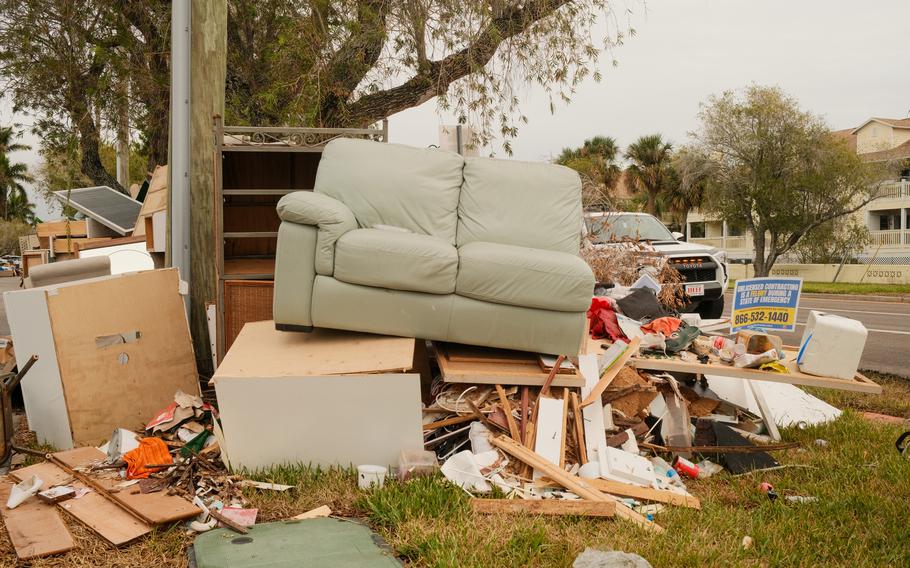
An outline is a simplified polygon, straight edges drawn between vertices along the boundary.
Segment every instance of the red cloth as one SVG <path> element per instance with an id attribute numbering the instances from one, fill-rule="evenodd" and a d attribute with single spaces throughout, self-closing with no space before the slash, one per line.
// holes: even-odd
<path id="1" fill-rule="evenodd" d="M 609 338 L 612 342 L 618 339 L 628 341 L 619 326 L 615 312 L 609 298 L 593 297 L 591 305 L 587 312 L 587 316 L 590 321 L 590 334 L 595 339 Z"/>
<path id="2" fill-rule="evenodd" d="M 641 330 L 646 333 L 662 333 L 665 337 L 669 337 L 673 333 L 680 327 L 682 322 L 680 319 L 673 317 L 661 317 L 651 321 L 647 324 L 641 326 Z"/>

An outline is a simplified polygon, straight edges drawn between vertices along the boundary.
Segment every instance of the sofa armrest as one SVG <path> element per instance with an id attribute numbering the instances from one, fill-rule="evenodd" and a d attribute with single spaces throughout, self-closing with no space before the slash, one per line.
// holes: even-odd
<path id="1" fill-rule="evenodd" d="M 335 242 L 345 233 L 358 227 L 357 221 L 349 208 L 343 203 L 329 196 L 309 191 L 300 191 L 286 195 L 279 200 L 277 207 L 277 212 L 282 221 L 314 226 L 318 229 L 316 246 L 315 267 L 318 274 L 329 276 L 333 274 Z"/>

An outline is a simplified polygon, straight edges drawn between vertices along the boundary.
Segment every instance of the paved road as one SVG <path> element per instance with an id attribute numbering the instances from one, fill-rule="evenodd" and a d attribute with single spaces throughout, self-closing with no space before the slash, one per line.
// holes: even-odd
<path id="1" fill-rule="evenodd" d="M 801 297 L 797 320 L 797 330 L 793 333 L 780 334 L 786 345 L 799 345 L 808 313 L 812 308 L 861 321 L 869 331 L 868 337 L 860 367 L 864 369 L 868 369 L 910 377 L 910 303 L 846 300 L 831 295 L 824 298 Z M 728 293 L 726 300 L 727 309 L 725 315 L 729 316 L 732 294 Z"/>

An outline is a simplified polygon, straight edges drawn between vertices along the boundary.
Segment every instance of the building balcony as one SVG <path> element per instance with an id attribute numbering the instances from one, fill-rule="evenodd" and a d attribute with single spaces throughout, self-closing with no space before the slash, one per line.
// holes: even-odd
<path id="1" fill-rule="evenodd" d="M 910 203 L 910 181 L 906 180 L 899 180 L 901 181 L 886 182 L 875 187 L 872 192 L 872 196 L 875 206 L 879 206 L 878 200 L 898 200 Z"/>
<path id="2" fill-rule="evenodd" d="M 871 239 L 870 243 L 872 247 L 895 247 L 910 246 L 910 230 L 901 230 L 891 230 L 869 231 Z"/>
<path id="3" fill-rule="evenodd" d="M 731 252 L 744 252 L 752 250 L 753 244 L 751 236 L 742 235 L 740 236 L 714 237 L 698 238 L 690 238 L 688 241 L 694 244 L 700 244 L 713 247 Z"/>

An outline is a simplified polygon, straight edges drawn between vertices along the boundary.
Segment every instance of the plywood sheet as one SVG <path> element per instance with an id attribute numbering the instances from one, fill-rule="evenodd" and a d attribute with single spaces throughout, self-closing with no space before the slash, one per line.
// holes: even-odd
<path id="1" fill-rule="evenodd" d="M 409 370 L 413 364 L 415 340 L 411 338 L 402 338 L 328 329 L 317 329 L 310 333 L 296 332 L 283 332 L 275 330 L 273 320 L 246 324 L 214 374 L 213 381 L 216 385 L 224 377 L 253 378 L 259 377 L 268 378 L 351 374 Z"/>
<path id="2" fill-rule="evenodd" d="M 226 448 L 233 467 L 253 470 L 283 463 L 309 463 L 322 466 L 371 464 L 386 465 L 397 463 L 399 452 L 404 449 L 419 449 L 423 448 L 420 382 L 418 374 L 383 374 L 292 376 L 293 361 L 288 369 L 280 369 L 263 354 L 262 364 L 275 372 L 275 376 L 251 373 L 244 377 L 217 376 L 215 384 Z"/>
<path id="3" fill-rule="evenodd" d="M 9 537 L 19 558 L 23 560 L 61 553 L 72 549 L 75 545 L 69 532 L 54 505 L 46 504 L 35 498 L 28 499 L 13 510 L 5 506 L 13 483 L 3 480 L 0 484 L 0 507 Z"/>
<path id="4" fill-rule="evenodd" d="M 92 481 L 91 485 L 97 490 L 107 490 L 110 497 L 124 508 L 139 516 L 152 525 L 164 524 L 193 517 L 201 513 L 200 509 L 184 498 L 176 495 L 169 495 L 165 492 L 147 493 L 133 493 L 137 488 L 133 487 L 114 492 L 116 486 L 123 480 L 108 473 L 104 475 L 93 474 L 87 478 Z M 76 469 L 104 459 L 105 454 L 95 447 L 85 447 L 53 454 L 54 459 L 69 468 Z M 119 538 L 125 538 L 139 530 L 139 526 L 134 525 L 132 529 L 125 527 Z"/>
<path id="5" fill-rule="evenodd" d="M 535 353 L 524 353 L 522 357 L 515 355 L 522 352 L 472 348 L 464 355 L 462 346 L 458 346 L 453 349 L 449 344 L 437 343 L 437 362 L 445 382 L 462 383 L 516 385 L 542 386 L 547 379 L 548 373 L 542 372 Z M 574 372 L 570 374 L 557 374 L 552 383 L 552 387 L 580 387 L 586 384 L 582 376 Z"/>
<path id="6" fill-rule="evenodd" d="M 640 369 L 722 376 L 734 378 L 773 382 L 835 389 L 879 394 L 883 391 L 880 386 L 860 373 L 856 373 L 853 380 L 848 380 L 810 375 L 800 371 L 796 364 L 796 351 L 785 350 L 785 358 L 783 362 L 788 369 L 789 373 L 777 373 L 755 369 L 739 368 L 717 363 L 704 364 L 683 362 L 677 357 L 664 359 L 632 357 L 628 364 Z"/>
<path id="7" fill-rule="evenodd" d="M 121 546 L 131 542 L 149 533 L 152 529 L 149 525 L 140 521 L 121 507 L 93 490 L 79 498 L 70 499 L 59 503 L 56 506 L 84 524 L 114 546 Z M 87 486 L 78 480 L 74 481 L 73 475 L 53 463 L 45 462 L 11 472 L 11 476 L 20 481 L 36 474 L 45 482 L 44 486 L 48 488 L 57 485 L 67 484 L 78 490 Z M 97 453 L 91 457 L 97 457 Z"/>
<path id="8" fill-rule="evenodd" d="M 174 393 L 179 390 L 192 394 L 199 394 L 194 356 L 182 298 L 178 292 L 177 269 L 165 269 L 93 280 L 49 290 L 47 300 L 60 374 L 75 445 L 95 445 L 108 438 L 115 428 L 141 429 L 149 418 L 173 400 Z M 137 341 L 100 347 L 96 345 L 96 337 L 125 333 L 138 330 L 140 337 Z"/>

